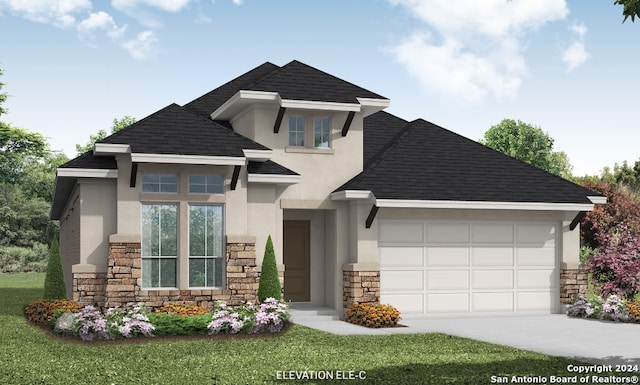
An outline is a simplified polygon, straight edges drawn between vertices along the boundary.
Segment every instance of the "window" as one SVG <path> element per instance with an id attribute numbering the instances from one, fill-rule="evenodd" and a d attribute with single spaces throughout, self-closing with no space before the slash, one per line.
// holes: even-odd
<path id="1" fill-rule="evenodd" d="M 189 175 L 189 193 L 216 194 L 222 194 L 224 191 L 224 179 L 222 175 Z"/>
<path id="2" fill-rule="evenodd" d="M 300 147 L 305 146 L 305 116 L 289 116 L 289 146 L 298 146 Z"/>
<path id="3" fill-rule="evenodd" d="M 318 148 L 329 148 L 330 146 L 331 126 L 329 117 L 314 117 L 314 146 Z"/>
<path id="4" fill-rule="evenodd" d="M 174 174 L 142 174 L 142 192 L 176 193 L 178 192 L 178 176 Z"/>
<path id="5" fill-rule="evenodd" d="M 199 205 L 194 204 L 189 206 L 189 287 L 221 287 L 223 284 L 223 257 L 224 253 L 223 236 L 223 209 L 221 205 Z"/>
<path id="6" fill-rule="evenodd" d="M 142 287 L 147 288 L 177 288 L 177 265 L 178 243 L 177 204 L 142 204 Z"/>

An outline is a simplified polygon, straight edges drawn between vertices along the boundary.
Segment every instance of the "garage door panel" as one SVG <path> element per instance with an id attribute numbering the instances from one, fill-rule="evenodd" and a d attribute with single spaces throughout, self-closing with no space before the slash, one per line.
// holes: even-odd
<path id="1" fill-rule="evenodd" d="M 394 222 L 396 221 L 388 222 L 384 221 L 379 224 L 379 235 L 380 233 L 379 242 L 400 243 L 422 243 L 424 240 L 424 223 L 420 222 Z"/>
<path id="2" fill-rule="evenodd" d="M 547 270 L 519 270 L 517 273 L 517 289 L 548 289 L 556 286 L 555 271 L 551 269 Z"/>
<path id="3" fill-rule="evenodd" d="M 556 263 L 556 252 L 554 248 L 545 248 L 523 247 L 518 247 L 516 250 L 516 260 L 518 266 L 542 266 L 555 267 Z"/>
<path id="4" fill-rule="evenodd" d="M 390 247 L 381 247 L 379 251 L 380 259 L 380 264 L 384 266 L 395 267 L 422 267 L 424 259 L 423 255 L 424 251 L 424 247 Z"/>
<path id="5" fill-rule="evenodd" d="M 427 242 L 430 243 L 469 243 L 469 224 L 465 223 L 441 223 L 439 224 L 427 224 Z"/>
<path id="6" fill-rule="evenodd" d="M 472 242 L 477 243 L 505 243 L 512 244 L 514 240 L 514 230 L 512 224 L 498 224 L 478 223 L 473 225 L 472 230 Z"/>
<path id="7" fill-rule="evenodd" d="M 415 270 L 410 271 L 406 270 L 391 270 L 389 271 L 381 271 L 380 275 L 381 285 L 385 291 L 410 291 L 423 290 L 425 289 L 422 270 L 415 271 Z"/>
<path id="8" fill-rule="evenodd" d="M 464 267 L 469 266 L 469 247 L 430 247 L 426 249 L 427 261 L 427 266 L 435 267 L 450 266 Z"/>
<path id="9" fill-rule="evenodd" d="M 469 293 L 444 293 L 442 294 L 427 294 L 427 306 L 426 313 L 464 313 L 469 312 Z"/>
<path id="10" fill-rule="evenodd" d="M 517 295 L 517 311 L 547 311 L 554 306 L 555 302 L 555 292 L 519 292 Z"/>
<path id="11" fill-rule="evenodd" d="M 481 293 L 472 293 L 472 310 L 475 312 L 512 312 L 514 309 L 514 297 L 512 292 L 503 292 Z"/>
<path id="12" fill-rule="evenodd" d="M 508 266 L 513 266 L 514 260 L 514 252 L 513 247 L 474 247 L 472 250 L 472 262 L 474 267 Z"/>
<path id="13" fill-rule="evenodd" d="M 406 314 L 425 313 L 424 304 L 424 294 L 420 293 L 400 294 L 389 294 L 381 293 L 381 297 L 380 299 L 381 303 L 393 304 L 401 313 Z"/>
<path id="14" fill-rule="evenodd" d="M 513 270 L 474 270 L 472 274 L 472 289 L 514 289 L 514 274 Z"/>
<path id="15" fill-rule="evenodd" d="M 465 269 L 466 270 L 456 270 L 452 271 L 440 270 L 427 271 L 426 276 L 426 290 L 451 290 L 460 289 L 464 290 L 469 289 L 469 271 Z"/>
<path id="16" fill-rule="evenodd" d="M 516 230 L 516 243 L 522 243 L 533 244 L 539 247 L 551 247 L 555 245 L 555 240 L 556 236 L 555 231 L 555 226 L 548 224 L 518 224 Z"/>

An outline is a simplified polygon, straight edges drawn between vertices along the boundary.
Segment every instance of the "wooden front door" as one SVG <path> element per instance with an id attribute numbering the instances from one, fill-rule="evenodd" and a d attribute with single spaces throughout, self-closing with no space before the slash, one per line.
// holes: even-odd
<path id="1" fill-rule="evenodd" d="M 285 220 L 283 226 L 283 258 L 285 266 L 284 279 L 284 295 L 286 301 L 299 302 L 310 302 L 310 221 L 306 220 Z"/>

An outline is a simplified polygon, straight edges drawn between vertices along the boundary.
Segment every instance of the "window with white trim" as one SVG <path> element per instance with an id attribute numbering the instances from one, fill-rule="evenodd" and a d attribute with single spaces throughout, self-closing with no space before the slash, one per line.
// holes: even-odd
<path id="1" fill-rule="evenodd" d="M 194 288 L 200 288 L 223 287 L 224 268 L 223 217 L 223 206 L 210 204 L 191 204 L 189 207 L 189 287 Z"/>
<path id="2" fill-rule="evenodd" d="M 142 228 L 142 284 L 143 288 L 177 288 L 178 229 L 178 204 L 152 204 L 143 204 L 141 220 Z"/>
<path id="3" fill-rule="evenodd" d="M 289 116 L 289 146 L 301 147 L 305 147 L 305 116 Z"/>
<path id="4" fill-rule="evenodd" d="M 144 173 L 142 176 L 142 192 L 178 193 L 178 174 L 161 174 Z"/>
<path id="5" fill-rule="evenodd" d="M 313 126 L 314 140 L 314 147 L 319 148 L 330 148 L 331 126 L 331 121 L 329 117 L 324 117 L 316 116 L 313 120 L 314 128 Z"/>
<path id="6" fill-rule="evenodd" d="M 224 177 L 221 175 L 189 175 L 189 193 L 194 194 L 224 194 Z"/>

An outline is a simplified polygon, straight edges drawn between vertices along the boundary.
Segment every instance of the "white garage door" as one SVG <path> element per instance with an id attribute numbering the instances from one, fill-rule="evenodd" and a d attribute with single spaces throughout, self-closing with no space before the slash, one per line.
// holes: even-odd
<path id="1" fill-rule="evenodd" d="M 403 313 L 443 314 L 541 312 L 552 313 L 557 311 L 559 295 L 558 289 L 557 224 L 550 222 L 486 222 L 379 220 L 379 243 L 381 274 L 381 303 L 393 304 Z"/>

